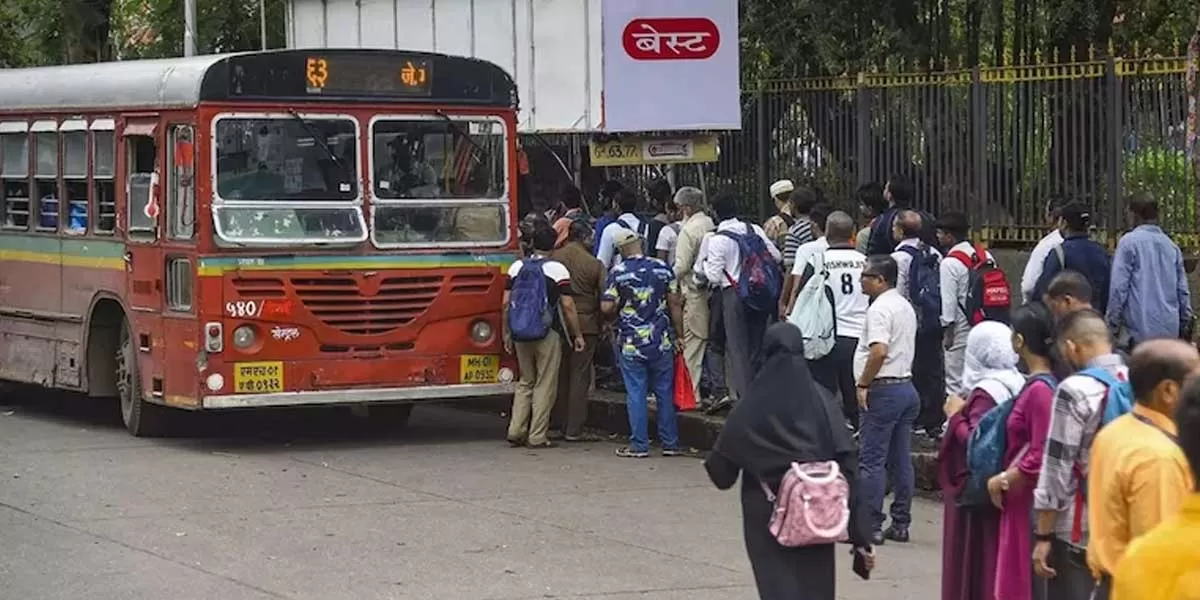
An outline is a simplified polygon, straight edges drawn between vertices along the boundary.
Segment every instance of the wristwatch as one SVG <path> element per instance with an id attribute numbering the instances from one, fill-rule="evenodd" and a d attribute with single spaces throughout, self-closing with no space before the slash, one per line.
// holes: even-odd
<path id="1" fill-rule="evenodd" d="M 856 388 L 859 389 L 869 389 L 870 385 L 866 384 L 856 383 Z"/>
<path id="2" fill-rule="evenodd" d="M 1034 537 L 1036 541 L 1041 542 L 1053 542 L 1056 538 L 1056 534 L 1052 533 L 1039 533 L 1035 532 Z"/>

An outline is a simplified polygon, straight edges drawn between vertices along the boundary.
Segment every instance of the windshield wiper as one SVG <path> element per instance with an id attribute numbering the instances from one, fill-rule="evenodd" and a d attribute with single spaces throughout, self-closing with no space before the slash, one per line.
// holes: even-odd
<path id="1" fill-rule="evenodd" d="M 488 154 L 480 145 L 473 140 L 469 133 L 464 131 L 454 120 L 441 110 L 435 110 L 434 114 L 446 122 L 452 132 L 465 139 L 473 149 L 484 155 Z"/>
<path id="2" fill-rule="evenodd" d="M 313 138 L 315 143 L 324 151 L 334 164 L 340 168 L 345 179 L 349 183 L 355 183 L 356 179 L 350 170 L 349 165 L 338 156 L 327 143 L 322 135 L 310 124 L 293 109 L 288 109 L 288 114 L 299 123 L 304 130 Z"/>

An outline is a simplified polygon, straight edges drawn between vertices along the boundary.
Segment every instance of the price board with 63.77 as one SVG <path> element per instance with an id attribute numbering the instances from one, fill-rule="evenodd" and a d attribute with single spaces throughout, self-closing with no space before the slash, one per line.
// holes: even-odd
<path id="1" fill-rule="evenodd" d="M 643 165 L 652 164 L 714 163 L 718 157 L 718 143 L 715 135 L 696 135 L 687 137 L 624 137 L 614 140 L 589 142 L 590 164 L 596 167 Z"/>

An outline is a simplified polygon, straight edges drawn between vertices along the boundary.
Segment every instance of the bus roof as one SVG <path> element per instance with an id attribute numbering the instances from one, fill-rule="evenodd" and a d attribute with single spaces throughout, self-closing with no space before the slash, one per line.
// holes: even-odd
<path id="1" fill-rule="evenodd" d="M 498 65 L 478 59 L 423 52 L 359 49 L 307 49 L 208 55 L 183 58 L 125 61 L 16 69 L 0 69 L 0 112 L 148 108 L 159 109 L 192 107 L 203 101 L 261 101 L 284 100 L 291 102 L 321 101 L 456 104 L 517 108 L 518 98 L 514 80 Z"/>

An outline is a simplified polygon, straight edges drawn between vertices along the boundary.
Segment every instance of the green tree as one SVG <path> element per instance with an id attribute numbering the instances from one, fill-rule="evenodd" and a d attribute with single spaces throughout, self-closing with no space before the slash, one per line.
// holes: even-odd
<path id="1" fill-rule="evenodd" d="M 115 16 L 116 28 L 119 32 L 117 47 L 121 58 L 157 58 L 183 55 L 184 21 L 184 0 L 116 0 Z M 195 34 L 197 54 L 205 54 L 255 50 L 262 47 L 259 0 L 197 0 L 196 30 Z M 286 12 L 287 0 L 264 0 L 267 28 L 266 48 L 280 48 L 286 43 Z"/>

